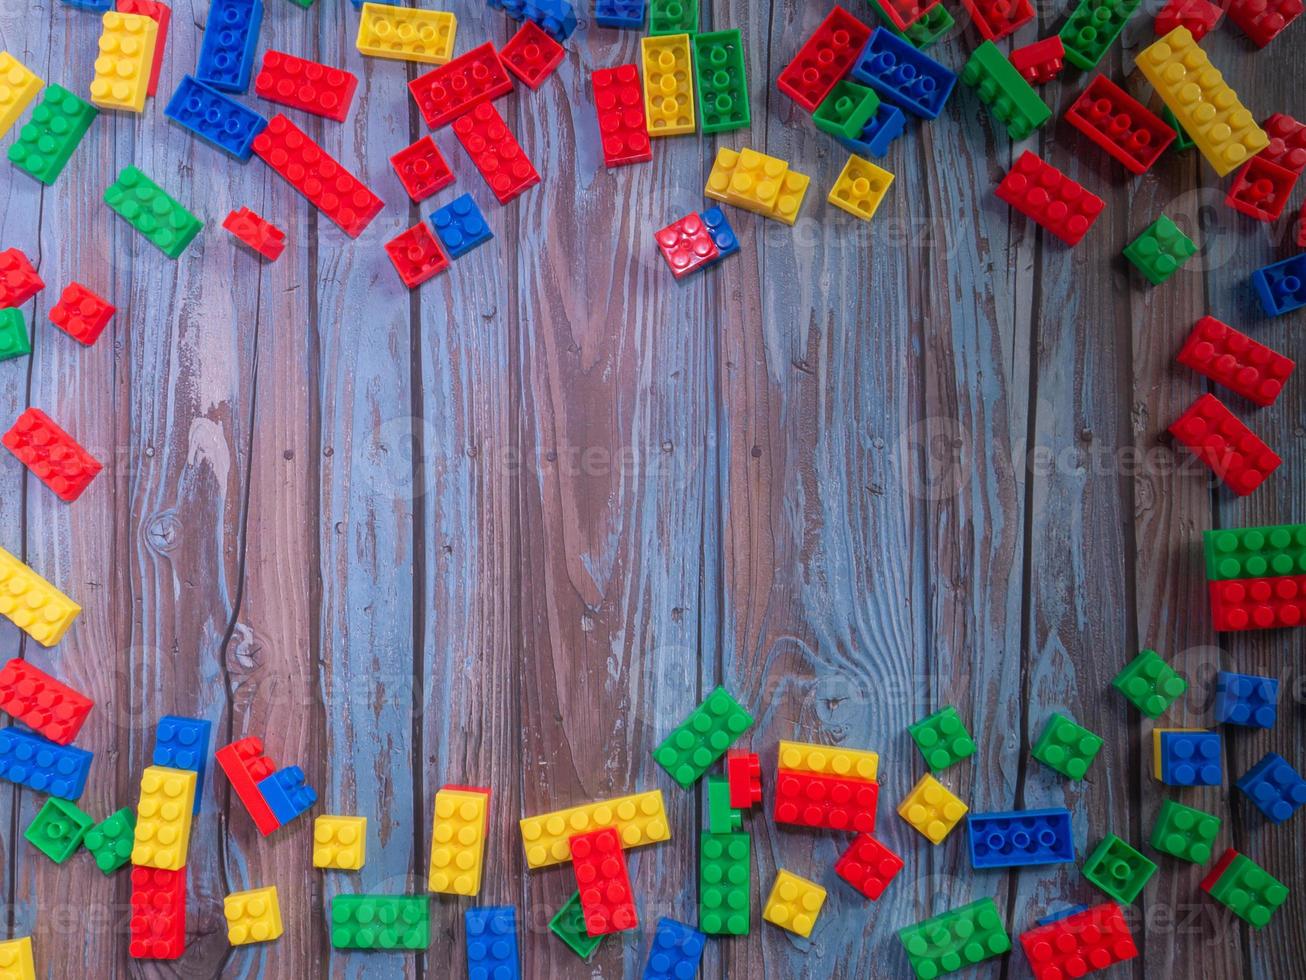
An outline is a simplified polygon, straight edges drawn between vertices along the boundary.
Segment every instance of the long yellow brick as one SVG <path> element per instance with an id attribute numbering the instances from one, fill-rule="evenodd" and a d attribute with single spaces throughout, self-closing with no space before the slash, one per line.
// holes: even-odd
<path id="1" fill-rule="evenodd" d="M 456 16 L 448 11 L 404 8 L 382 3 L 364 3 L 356 43 L 358 51 L 367 56 L 432 64 L 443 64 L 452 59 L 457 25 Z"/>
<path id="2" fill-rule="evenodd" d="M 428 884 L 430 892 L 472 896 L 480 892 L 485 843 L 486 814 L 489 797 L 483 793 L 441 788 L 435 795 L 431 853 Z"/>
<path id="3" fill-rule="evenodd" d="M 4 136 L 25 110 L 44 84 L 42 80 L 19 60 L 6 51 L 0 51 L 0 137 Z"/>
<path id="4" fill-rule="evenodd" d="M 104 14 L 99 42 L 99 54 L 94 65 L 95 75 L 90 87 L 90 101 L 99 107 L 142 112 L 144 107 L 157 39 L 158 23 L 148 16 L 111 11 Z"/>
<path id="5" fill-rule="evenodd" d="M 81 607 L 10 553 L 0 547 L 0 612 L 40 644 L 47 647 L 58 643 L 80 611 Z"/>
<path id="6" fill-rule="evenodd" d="M 694 87 L 689 34 L 644 37 L 641 41 L 647 130 L 651 138 L 695 133 L 696 125 Z"/>
<path id="7" fill-rule="evenodd" d="M 778 767 L 786 770 L 811 773 L 835 777 L 875 780 L 878 774 L 878 755 L 875 751 L 851 749 L 836 746 L 780 740 L 778 752 Z"/>
<path id="8" fill-rule="evenodd" d="M 197 772 L 160 766 L 149 766 L 143 769 L 131 859 L 132 865 L 178 871 L 186 865 L 197 779 Z"/>
<path id="9" fill-rule="evenodd" d="M 631 848 L 671 839 L 661 789 L 588 804 L 523 819 L 519 822 L 528 868 L 535 869 L 570 861 L 570 838 L 575 835 L 612 826 L 618 830 L 624 848 Z"/>

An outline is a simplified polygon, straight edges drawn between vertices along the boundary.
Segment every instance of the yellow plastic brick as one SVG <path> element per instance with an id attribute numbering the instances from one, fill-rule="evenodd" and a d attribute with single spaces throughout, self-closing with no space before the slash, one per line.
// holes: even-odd
<path id="1" fill-rule="evenodd" d="M 359 816 L 320 815 L 314 821 L 313 867 L 319 868 L 345 870 L 360 870 L 365 863 L 367 818 Z"/>
<path id="2" fill-rule="evenodd" d="M 1268 137 L 1207 57 L 1186 27 L 1178 27 L 1141 52 L 1136 59 L 1137 65 L 1204 156 L 1221 176 L 1226 175 L 1269 144 Z"/>
<path id="3" fill-rule="evenodd" d="M 10 553 L 0 547 L 0 612 L 37 642 L 48 647 L 58 643 L 82 608 Z"/>
<path id="4" fill-rule="evenodd" d="M 836 746 L 780 740 L 778 752 L 778 767 L 789 771 L 804 772 L 837 777 L 874 781 L 878 775 L 878 752 L 852 749 Z"/>
<path id="5" fill-rule="evenodd" d="M 469 896 L 477 895 L 480 891 L 485 841 L 486 813 L 489 798 L 487 794 L 442 788 L 435 796 L 431 854 L 428 885 L 431 892 Z"/>
<path id="6" fill-rule="evenodd" d="M 35 980 L 35 971 L 30 937 L 21 937 L 0 943 L 0 977 L 9 980 Z"/>
<path id="7" fill-rule="evenodd" d="M 769 216 L 774 210 L 789 167 L 786 162 L 751 149 L 745 148 L 740 151 L 725 192 L 725 199 L 728 203 Z"/>
<path id="8" fill-rule="evenodd" d="M 765 920 L 803 937 L 809 938 L 827 894 L 826 888 L 783 869 L 777 869 L 777 876 L 762 913 Z"/>
<path id="9" fill-rule="evenodd" d="M 535 869 L 559 864 L 571 860 L 569 839 L 574 835 L 608 827 L 617 828 L 625 849 L 668 840 L 671 836 L 661 789 L 583 805 L 520 820 L 519 824 L 528 868 Z"/>
<path id="10" fill-rule="evenodd" d="M 453 53 L 457 23 L 455 15 L 447 11 L 403 8 L 381 3 L 364 3 L 356 43 L 358 51 L 367 56 L 439 65 L 449 61 Z"/>
<path id="11" fill-rule="evenodd" d="M 179 871 L 186 864 L 197 775 L 192 771 L 149 765 L 142 774 L 134 842 L 131 858 L 132 865 Z"/>
<path id="12" fill-rule="evenodd" d="M 692 134 L 696 128 L 695 105 L 689 34 L 677 34 L 643 38 L 641 42 L 647 127 L 650 137 Z"/>
<path id="13" fill-rule="evenodd" d="M 863 220 L 870 220 L 878 208 L 894 178 L 893 174 L 854 154 L 849 157 L 827 198 L 829 203 Z"/>
<path id="14" fill-rule="evenodd" d="M 898 807 L 899 815 L 935 845 L 944 840 L 957 823 L 968 811 L 968 807 L 930 774 L 926 774 L 917 783 Z"/>
<path id="15" fill-rule="evenodd" d="M 227 925 L 229 943 L 234 946 L 271 941 L 281 937 L 283 930 L 276 886 L 269 886 L 231 894 L 225 897 L 223 909 Z"/>
<path id="16" fill-rule="evenodd" d="M 774 207 L 768 216 L 792 226 L 795 222 L 811 180 L 809 176 L 789 168 L 784 174 Z"/>
<path id="17" fill-rule="evenodd" d="M 104 14 L 102 31 L 99 41 L 99 54 L 94 65 L 95 75 L 90 87 L 90 101 L 99 107 L 143 112 L 157 39 L 158 23 L 148 16 L 111 11 Z"/>
<path id="18" fill-rule="evenodd" d="M 44 82 L 20 61 L 6 51 L 0 51 L 0 137 L 4 136 L 25 110 L 42 87 Z"/>

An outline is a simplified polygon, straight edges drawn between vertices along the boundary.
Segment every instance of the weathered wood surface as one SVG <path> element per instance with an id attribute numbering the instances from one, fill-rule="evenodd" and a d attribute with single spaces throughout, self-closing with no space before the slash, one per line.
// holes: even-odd
<path id="1" fill-rule="evenodd" d="M 190 856 L 190 949 L 181 964 L 133 964 L 125 953 L 126 877 L 103 878 L 84 858 L 56 868 L 20 839 L 41 801 L 11 788 L 3 793 L 5 884 L 11 934 L 34 934 L 41 976 L 444 977 L 462 970 L 461 903 L 433 900 L 433 950 L 422 958 L 333 953 L 324 923 L 334 893 L 423 889 L 433 792 L 443 781 L 493 785 L 493 832 L 483 902 L 518 905 L 527 976 L 636 976 L 657 915 L 694 921 L 700 798 L 674 788 L 651 762 L 650 748 L 716 682 L 727 683 L 759 717 L 753 739 L 770 771 L 781 736 L 873 746 L 882 751 L 882 834 L 909 862 L 888 899 L 867 907 L 832 876 L 840 838 L 789 832 L 752 817 L 756 890 L 782 865 L 831 886 L 825 914 L 810 942 L 757 923 L 750 939 L 710 944 L 704 976 L 905 976 L 896 928 L 974 897 L 995 895 L 1015 932 L 1052 906 L 1096 898 L 1072 867 L 1009 874 L 971 873 L 960 834 L 931 849 L 890 811 L 921 771 L 905 724 L 947 702 L 971 720 L 982 750 L 945 780 L 978 810 L 1067 804 L 1081 851 L 1109 831 L 1143 842 L 1163 793 L 1148 776 L 1149 729 L 1106 685 L 1140 646 L 1155 646 L 1196 682 L 1170 721 L 1205 724 L 1219 665 L 1285 678 L 1281 723 L 1272 733 L 1232 732 L 1225 763 L 1237 775 L 1269 749 L 1306 761 L 1298 634 L 1218 638 L 1210 630 L 1197 542 L 1201 528 L 1303 519 L 1302 387 L 1253 418 L 1286 462 L 1251 500 L 1236 502 L 1170 453 L 1163 429 L 1205 386 L 1171 360 L 1191 322 L 1208 311 L 1295 355 L 1294 318 L 1263 320 L 1246 285 L 1249 269 L 1288 253 L 1281 235 L 1227 211 L 1220 182 L 1189 152 L 1131 180 L 1067 126 L 1053 123 L 1027 143 L 1107 198 L 1110 210 L 1071 252 L 1001 206 L 990 189 L 1018 152 L 964 90 L 936 124 L 912 126 L 885 163 L 899 177 L 873 225 L 853 221 L 822 201 L 844 157 L 770 83 L 827 5 L 705 2 L 702 26 L 744 28 L 754 110 L 752 133 L 659 142 L 653 165 L 604 171 L 588 86 L 589 70 L 638 58 L 635 36 L 582 29 L 557 76 L 504 102 L 505 116 L 544 176 L 543 186 L 501 210 L 447 132 L 436 140 L 488 213 L 497 238 L 413 295 L 399 287 L 380 244 L 430 211 L 409 205 L 386 159 L 424 130 L 403 89 L 414 68 L 357 56 L 355 12 L 341 0 L 307 11 L 269 0 L 261 44 L 343 64 L 361 74 L 358 104 L 345 126 L 302 117 L 304 127 L 390 202 L 362 239 L 351 242 L 256 160 L 243 167 L 166 123 L 157 99 L 142 118 L 105 113 L 54 189 L 2 168 L 0 242 L 32 253 L 49 288 L 36 299 L 33 357 L 0 363 L 0 405 L 10 418 L 29 404 L 48 409 L 107 465 L 79 502 L 65 506 L 10 459 L 0 472 L 1 541 L 83 602 L 82 618 L 63 644 L 47 652 L 4 625 L 4 644 L 94 695 L 99 705 L 82 737 L 98 758 L 84 805 L 98 817 L 134 800 L 158 715 L 174 711 L 213 719 L 220 740 L 261 733 L 277 763 L 299 762 L 322 793 L 321 811 L 369 815 L 368 866 L 357 876 L 311 870 L 308 821 L 261 840 L 221 779 L 208 785 Z M 1167 860 L 1137 908 L 1142 958 L 1116 974 L 1273 978 L 1300 975 L 1306 919 L 1306 865 L 1292 827 L 1267 829 L 1229 789 L 1183 795 L 1228 817 L 1222 840 L 1249 852 L 1294 888 L 1273 926 L 1253 935 L 1195 892 L 1202 870 Z M 572 888 L 566 871 L 524 873 L 515 817 L 655 784 L 667 790 L 674 842 L 631 855 L 645 929 L 605 943 L 587 968 L 548 936 L 546 921 Z M 815 177 L 802 218 L 793 230 L 731 210 L 744 254 L 677 287 L 651 248 L 650 231 L 701 204 L 701 184 L 717 145 L 762 147 Z M 86 88 L 99 18 L 45 0 L 0 6 L 0 43 L 51 81 Z M 166 261 L 100 203 L 102 189 L 125 163 L 138 163 L 210 223 L 179 263 Z M 1263 53 L 1223 28 L 1206 46 L 1256 112 L 1306 112 L 1290 62 L 1297 29 Z M 1168 285 L 1148 290 L 1126 272 L 1118 250 L 1162 209 L 1199 227 L 1204 253 Z M 1027 752 L 1050 711 L 1066 710 L 1110 739 L 1089 780 L 1071 787 L 1031 761 Z M 280 888 L 287 934 L 271 947 L 228 948 L 220 909 L 225 892 L 273 882 Z M 84 350 L 44 322 L 59 289 L 74 277 L 112 298 L 121 312 L 97 346 Z M 292 247 L 269 266 L 234 248 L 217 224 L 244 203 L 288 227 Z M 207 4 L 176 4 L 162 93 L 194 63 Z M 511 36 L 501 14 L 460 3 L 459 48 Z M 1124 79 L 1152 27 L 1141 15 L 1102 69 Z M 1017 44 L 1056 29 L 1065 11 L 1044 9 Z M 1061 109 L 1084 79 L 1074 71 L 1044 92 Z M 960 30 L 938 48 L 956 66 L 975 38 Z M 978 975 L 1023 975 L 1021 955 Z"/>

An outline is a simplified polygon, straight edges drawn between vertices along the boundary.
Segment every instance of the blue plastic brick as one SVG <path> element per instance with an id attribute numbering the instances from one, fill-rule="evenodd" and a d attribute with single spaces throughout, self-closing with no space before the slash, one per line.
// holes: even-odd
<path id="1" fill-rule="evenodd" d="M 1071 814 L 1065 807 L 1034 810 L 973 814 L 968 817 L 969 849 L 974 869 L 1020 867 L 1045 864 L 1070 862 L 1075 859 Z"/>
<path id="2" fill-rule="evenodd" d="M 1215 722 L 1258 728 L 1271 728 L 1276 724 L 1279 679 L 1224 671 L 1220 671 L 1217 676 L 1217 687 L 1214 711 Z"/>
<path id="3" fill-rule="evenodd" d="M 0 729 L 0 778 L 25 786 L 33 790 L 71 801 L 79 799 L 84 790 L 93 757 L 92 752 L 71 746 L 61 746 L 34 733 L 15 727 Z"/>
<path id="4" fill-rule="evenodd" d="M 521 980 L 515 909 L 511 906 L 473 907 L 465 910 L 466 951 L 469 980 Z"/>
<path id="5" fill-rule="evenodd" d="M 183 78 L 164 111 L 165 115 L 196 135 L 243 161 L 250 159 L 253 139 L 267 126 L 267 120 L 258 113 L 188 75 Z"/>
<path id="6" fill-rule="evenodd" d="M 1087 910 L 1088 906 L 1081 904 L 1070 906 L 1066 908 L 1050 914 L 1036 920 L 1036 925 L 1043 926 L 1062 920 Z"/>
<path id="7" fill-rule="evenodd" d="M 193 812 L 197 814 L 200 810 L 208 760 L 212 724 L 207 720 L 168 715 L 161 718 L 158 724 L 152 758 L 152 764 L 177 769 L 195 771 L 197 775 Z"/>
<path id="8" fill-rule="evenodd" d="M 1306 782 L 1287 760 L 1275 753 L 1269 753 L 1236 782 L 1236 786 L 1251 799 L 1272 823 L 1279 824 L 1288 820 L 1299 807 L 1306 803 Z"/>
<path id="9" fill-rule="evenodd" d="M 605 28 L 642 30 L 646 18 L 647 0 L 596 0 L 594 18 L 595 23 Z"/>
<path id="10" fill-rule="evenodd" d="M 479 245 L 490 240 L 494 237 L 486 222 L 482 213 L 470 193 L 466 193 L 434 211 L 429 218 L 433 228 L 451 258 L 457 259 Z"/>
<path id="11" fill-rule="evenodd" d="M 197 80 L 225 92 L 245 92 L 249 86 L 263 13 L 263 0 L 213 0 L 202 41 L 195 76 Z"/>
<path id="12" fill-rule="evenodd" d="M 1253 271 L 1252 281 L 1265 313 L 1269 316 L 1281 315 L 1306 306 L 1306 252 Z"/>
<path id="13" fill-rule="evenodd" d="M 560 43 L 565 42 L 576 29 L 577 23 L 574 8 L 567 0 L 487 0 L 489 7 L 503 12 L 515 21 L 520 22 L 528 20 L 533 22 Z"/>
<path id="14" fill-rule="evenodd" d="M 82 10 L 102 13 L 110 11 L 114 9 L 114 0 L 62 0 L 67 5 Z"/>
<path id="15" fill-rule="evenodd" d="M 706 941 L 705 934 L 694 928 L 667 917 L 659 919 L 651 943 L 648 957 L 641 980 L 679 980 L 696 977 Z"/>
<path id="16" fill-rule="evenodd" d="M 887 154 L 889 148 L 893 141 L 903 134 L 906 122 L 904 113 L 897 107 L 882 101 L 875 114 L 867 123 L 858 137 L 849 139 L 839 138 L 839 143 L 846 149 L 856 154 L 867 157 L 881 157 Z"/>
<path id="17" fill-rule="evenodd" d="M 700 217 L 712 238 L 719 252 L 718 257 L 711 264 L 715 264 L 730 255 L 738 253 L 740 249 L 740 244 L 723 210 L 719 207 L 713 207 L 701 213 Z"/>
<path id="18" fill-rule="evenodd" d="M 931 120 L 938 117 L 957 82 L 957 74 L 918 50 L 910 43 L 897 37 L 883 27 L 875 29 L 852 69 L 852 77 L 870 86 L 881 96 L 917 116 Z"/>
<path id="19" fill-rule="evenodd" d="M 305 775 L 299 766 L 290 766 L 276 772 L 257 783 L 257 788 L 280 824 L 285 825 L 309 809 L 317 801 L 317 793 L 305 783 Z"/>
<path id="20" fill-rule="evenodd" d="M 1161 783 L 1174 786 L 1220 785 L 1223 777 L 1221 743 L 1220 735 L 1214 732 L 1192 731 L 1162 731 L 1161 736 Z"/>

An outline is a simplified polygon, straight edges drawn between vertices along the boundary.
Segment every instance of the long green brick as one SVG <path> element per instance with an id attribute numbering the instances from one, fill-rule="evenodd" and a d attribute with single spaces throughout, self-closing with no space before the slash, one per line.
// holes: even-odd
<path id="1" fill-rule="evenodd" d="M 46 186 L 54 184 L 99 112 L 96 108 L 59 85 L 51 84 L 46 89 L 44 97 L 20 132 L 18 139 L 8 150 L 8 161 Z"/>
<path id="2" fill-rule="evenodd" d="M 1229 850 L 1201 886 L 1210 895 L 1256 929 L 1260 929 L 1269 922 L 1275 911 L 1286 901 L 1290 890 L 1249 857 Z"/>
<path id="3" fill-rule="evenodd" d="M 751 837 L 746 833 L 715 834 L 706 831 L 700 837 L 699 928 L 709 935 L 747 935 L 750 924 L 751 860 Z"/>
<path id="4" fill-rule="evenodd" d="M 1289 524 L 1204 531 L 1203 540 L 1207 579 L 1214 581 L 1306 574 L 1306 524 Z"/>
<path id="5" fill-rule="evenodd" d="M 880 26 L 910 43 L 919 50 L 924 50 L 948 33 L 955 25 L 955 20 L 942 3 L 937 3 L 908 27 L 905 31 L 899 29 L 878 0 L 867 0 L 879 17 Z"/>
<path id="6" fill-rule="evenodd" d="M 706 771 L 752 723 L 753 719 L 723 687 L 718 686 L 654 751 L 654 758 L 682 788 L 690 788 Z"/>
<path id="7" fill-rule="evenodd" d="M 992 898 L 985 898 L 899 930 L 898 936 L 906 949 L 909 961 L 917 977 L 926 980 L 967 968 L 985 960 L 1004 954 L 1011 949 L 1011 940 L 1003 924 L 996 904 Z"/>
<path id="8" fill-rule="evenodd" d="M 741 30 L 731 29 L 695 35 L 693 39 L 697 103 L 702 132 L 708 134 L 746 128 L 752 123 Z"/>
<path id="9" fill-rule="evenodd" d="M 1002 52 L 992 41 L 985 41 L 976 48 L 964 67 L 961 76 L 963 82 L 975 90 L 981 100 L 1005 127 L 1012 140 L 1023 140 L 1051 117 L 1051 110 Z"/>
<path id="10" fill-rule="evenodd" d="M 331 945 L 338 949 L 403 950 L 425 950 L 430 946 L 429 899 L 425 896 L 336 895 L 331 901 Z"/>
<path id="11" fill-rule="evenodd" d="M 106 189 L 103 199 L 110 207 L 170 258 L 177 259 L 203 227 L 203 222 L 188 211 L 136 167 L 127 165 L 120 174 L 117 181 Z"/>
<path id="12" fill-rule="evenodd" d="M 1081 0 L 1059 33 L 1065 50 L 1066 61 L 1082 70 L 1089 70 L 1095 67 L 1119 36 L 1127 22 L 1141 4 L 1141 0 Z"/>
<path id="13" fill-rule="evenodd" d="M 649 0 L 649 36 L 668 35 L 685 33 L 693 35 L 697 32 L 699 24 L 699 0 Z"/>

